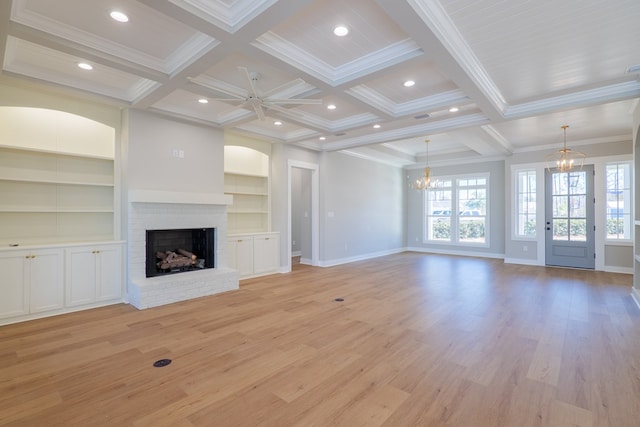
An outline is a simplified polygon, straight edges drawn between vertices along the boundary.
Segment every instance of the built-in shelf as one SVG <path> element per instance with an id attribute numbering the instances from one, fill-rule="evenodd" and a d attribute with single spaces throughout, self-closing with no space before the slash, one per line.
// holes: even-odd
<path id="1" fill-rule="evenodd" d="M 25 152 L 39 153 L 46 154 L 50 154 L 58 156 L 63 156 L 77 158 L 82 158 L 102 160 L 113 160 L 113 156 L 95 155 L 96 154 L 83 153 L 55 150 L 50 150 L 46 149 L 29 147 L 21 145 L 15 144 L 4 144 L 0 143 L 0 149 L 15 150 Z"/>
<path id="2" fill-rule="evenodd" d="M 114 182 L 100 182 L 78 181 L 49 180 L 43 179 L 39 179 L 19 178 L 4 176 L 0 176 L 0 181 L 12 182 L 29 183 L 39 184 L 62 185 L 82 186 L 99 187 L 106 187 L 110 188 L 114 187 Z"/>
<path id="3" fill-rule="evenodd" d="M 40 209 L 36 208 L 31 208 L 31 209 L 16 207 L 15 208 L 9 207 L 2 207 L 0 213 L 61 213 L 112 213 L 115 211 L 112 209 L 61 209 L 49 208 L 51 209 L 44 208 Z"/>
<path id="4" fill-rule="evenodd" d="M 233 198 L 233 202 L 228 211 L 228 225 L 230 234 L 253 232 L 265 232 L 269 230 L 269 178 L 266 176 L 249 172 L 245 174 L 236 172 L 225 172 L 224 192 Z"/>
<path id="5" fill-rule="evenodd" d="M 0 234 L 5 244 L 44 244 L 68 242 L 86 242 L 112 240 L 115 236 L 115 198 L 114 159 L 84 154 L 63 153 L 27 147 L 21 148 L 5 144 L 0 146 Z"/>

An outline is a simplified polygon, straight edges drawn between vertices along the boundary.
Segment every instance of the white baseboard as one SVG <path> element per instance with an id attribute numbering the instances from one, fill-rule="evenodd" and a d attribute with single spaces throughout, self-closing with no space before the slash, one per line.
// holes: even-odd
<path id="1" fill-rule="evenodd" d="M 318 266 L 324 267 L 328 267 L 360 261 L 379 257 L 389 255 L 405 252 L 406 248 L 398 248 L 398 249 L 367 254 L 360 255 L 352 257 L 333 260 L 325 261 L 320 261 Z"/>
<path id="2" fill-rule="evenodd" d="M 476 257 L 498 259 L 504 259 L 504 254 L 489 253 L 485 252 L 480 252 L 459 250 L 441 249 L 435 248 L 413 247 L 407 247 L 406 251 L 418 252 L 427 253 L 433 253 L 438 254 L 459 256 Z"/>
<path id="3" fill-rule="evenodd" d="M 538 262 L 538 260 L 530 259 L 507 258 L 506 258 L 504 260 L 505 263 L 510 264 L 528 265 L 531 266 L 544 266 Z"/>
<path id="4" fill-rule="evenodd" d="M 604 271 L 607 272 L 615 273 L 630 274 L 634 274 L 633 268 L 629 267 L 609 266 L 604 265 Z"/>
<path id="5" fill-rule="evenodd" d="M 293 256 L 291 257 L 300 256 L 302 255 L 302 251 L 293 251 L 291 255 Z"/>
<path id="6" fill-rule="evenodd" d="M 632 290 L 631 295 L 633 299 L 640 310 L 640 290 L 636 289 L 638 288 L 633 287 Z"/>

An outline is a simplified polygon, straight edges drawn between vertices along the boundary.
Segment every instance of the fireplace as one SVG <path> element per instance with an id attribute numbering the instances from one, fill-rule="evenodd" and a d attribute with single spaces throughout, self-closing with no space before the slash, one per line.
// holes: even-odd
<path id="1" fill-rule="evenodd" d="M 130 190 L 128 209 L 128 270 L 127 301 L 140 310 L 149 308 L 238 289 L 239 285 L 238 271 L 227 267 L 226 246 L 223 242 L 227 242 L 227 206 L 231 204 L 231 196 L 223 195 L 143 190 Z M 209 238 L 208 246 L 213 252 L 213 256 L 202 256 L 195 247 L 190 249 L 198 259 L 208 259 L 213 268 L 199 268 L 186 274 L 163 274 L 146 278 L 147 230 L 181 230 L 188 229 L 203 230 L 212 227 L 213 244 Z M 167 249 L 176 250 L 175 242 Z"/>
<path id="2" fill-rule="evenodd" d="M 195 228 L 187 229 L 146 230 L 146 250 L 145 269 L 147 278 L 210 268 L 215 268 L 215 241 L 216 228 Z"/>

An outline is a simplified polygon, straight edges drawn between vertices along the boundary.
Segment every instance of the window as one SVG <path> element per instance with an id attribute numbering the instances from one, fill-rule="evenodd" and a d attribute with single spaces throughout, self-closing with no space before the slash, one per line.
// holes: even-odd
<path id="1" fill-rule="evenodd" d="M 515 187 L 516 197 L 515 236 L 522 238 L 536 238 L 536 170 L 523 170 L 516 173 L 516 180 Z"/>
<path id="2" fill-rule="evenodd" d="M 481 176 L 440 179 L 438 188 L 432 189 L 425 192 L 425 232 L 425 240 L 432 242 L 444 242 L 483 245 L 487 244 L 488 199 L 487 194 L 488 190 L 488 175 Z"/>
<path id="3" fill-rule="evenodd" d="M 451 216 L 453 204 L 452 203 L 452 180 L 440 180 L 438 188 L 429 190 L 425 192 L 427 200 L 427 223 L 428 235 L 427 240 L 442 241 L 451 241 Z"/>
<path id="4" fill-rule="evenodd" d="M 629 162 L 606 164 L 606 240 L 631 240 L 631 166 Z"/>

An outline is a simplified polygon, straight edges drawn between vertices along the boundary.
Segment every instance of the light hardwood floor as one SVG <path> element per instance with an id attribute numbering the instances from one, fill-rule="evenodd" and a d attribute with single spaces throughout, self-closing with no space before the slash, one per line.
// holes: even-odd
<path id="1" fill-rule="evenodd" d="M 406 253 L 329 268 L 298 265 L 292 273 L 242 281 L 241 290 L 138 312 L 125 304 L 0 327 L 0 425 L 23 426 L 264 426 L 587 426 L 640 427 L 640 311 L 630 297 L 632 277 L 625 275 L 563 269 L 507 265 L 498 260 Z M 153 362 L 164 357 L 174 360 L 171 365 L 155 369 Z"/>

